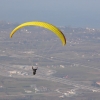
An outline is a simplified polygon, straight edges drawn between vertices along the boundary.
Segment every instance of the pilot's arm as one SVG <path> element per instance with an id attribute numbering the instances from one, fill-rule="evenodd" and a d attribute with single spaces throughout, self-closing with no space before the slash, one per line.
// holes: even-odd
<path id="1" fill-rule="evenodd" d="M 32 65 L 32 70 L 34 70 L 33 66 Z"/>

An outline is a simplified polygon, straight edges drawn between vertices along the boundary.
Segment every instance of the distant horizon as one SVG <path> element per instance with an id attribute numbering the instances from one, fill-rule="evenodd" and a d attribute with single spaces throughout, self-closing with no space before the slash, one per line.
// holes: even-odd
<path id="1" fill-rule="evenodd" d="M 89 26 L 85 27 L 86 26 L 83 27 L 79 26 L 81 27 L 76 27 L 68 25 L 69 26 L 64 26 L 58 25 L 60 26 L 53 24 L 54 25 L 58 27 L 64 27 L 77 28 L 85 28 L 96 29 L 100 29 L 100 28 L 94 27 L 87 27 Z M 14 24 L 18 24 L 19 25 L 25 22 L 15 22 L 3 20 L 0 20 L 0 22 L 6 22 Z M 34 21 L 36 21 L 35 19 Z M 45 22 L 47 22 L 46 20 Z M 51 22 L 50 24 L 52 24 Z M 40 20 L 39 19 L 39 21 L 40 21 Z"/>

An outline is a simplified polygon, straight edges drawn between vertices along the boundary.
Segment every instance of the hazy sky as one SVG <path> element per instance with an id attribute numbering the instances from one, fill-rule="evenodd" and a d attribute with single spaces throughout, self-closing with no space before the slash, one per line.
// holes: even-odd
<path id="1" fill-rule="evenodd" d="M 81 27 L 89 27 L 100 28 L 100 0 L 0 0 L 0 20 L 2 20 L 6 21 L 22 23 L 22 22 L 38 20 L 41 21 L 45 21 L 53 24 L 59 26 L 64 26 Z"/>

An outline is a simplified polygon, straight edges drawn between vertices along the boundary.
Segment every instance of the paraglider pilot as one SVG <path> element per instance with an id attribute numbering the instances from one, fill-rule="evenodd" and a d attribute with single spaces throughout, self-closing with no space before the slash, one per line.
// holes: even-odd
<path id="1" fill-rule="evenodd" d="M 36 73 L 37 68 L 33 68 L 33 67 L 32 65 L 33 75 L 37 74 Z"/>

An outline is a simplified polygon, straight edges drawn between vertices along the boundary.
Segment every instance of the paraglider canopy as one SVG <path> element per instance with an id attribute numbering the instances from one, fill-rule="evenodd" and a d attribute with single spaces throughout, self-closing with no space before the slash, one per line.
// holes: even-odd
<path id="1" fill-rule="evenodd" d="M 13 35 L 17 30 L 18 30 L 24 27 L 29 26 L 37 26 L 45 28 L 51 31 L 56 34 L 61 41 L 63 46 L 64 45 L 66 44 L 66 39 L 64 35 L 61 31 L 60 29 L 53 25 L 45 22 L 35 21 L 31 22 L 26 22 L 21 24 L 14 29 L 13 30 L 10 34 L 11 39 Z"/>

